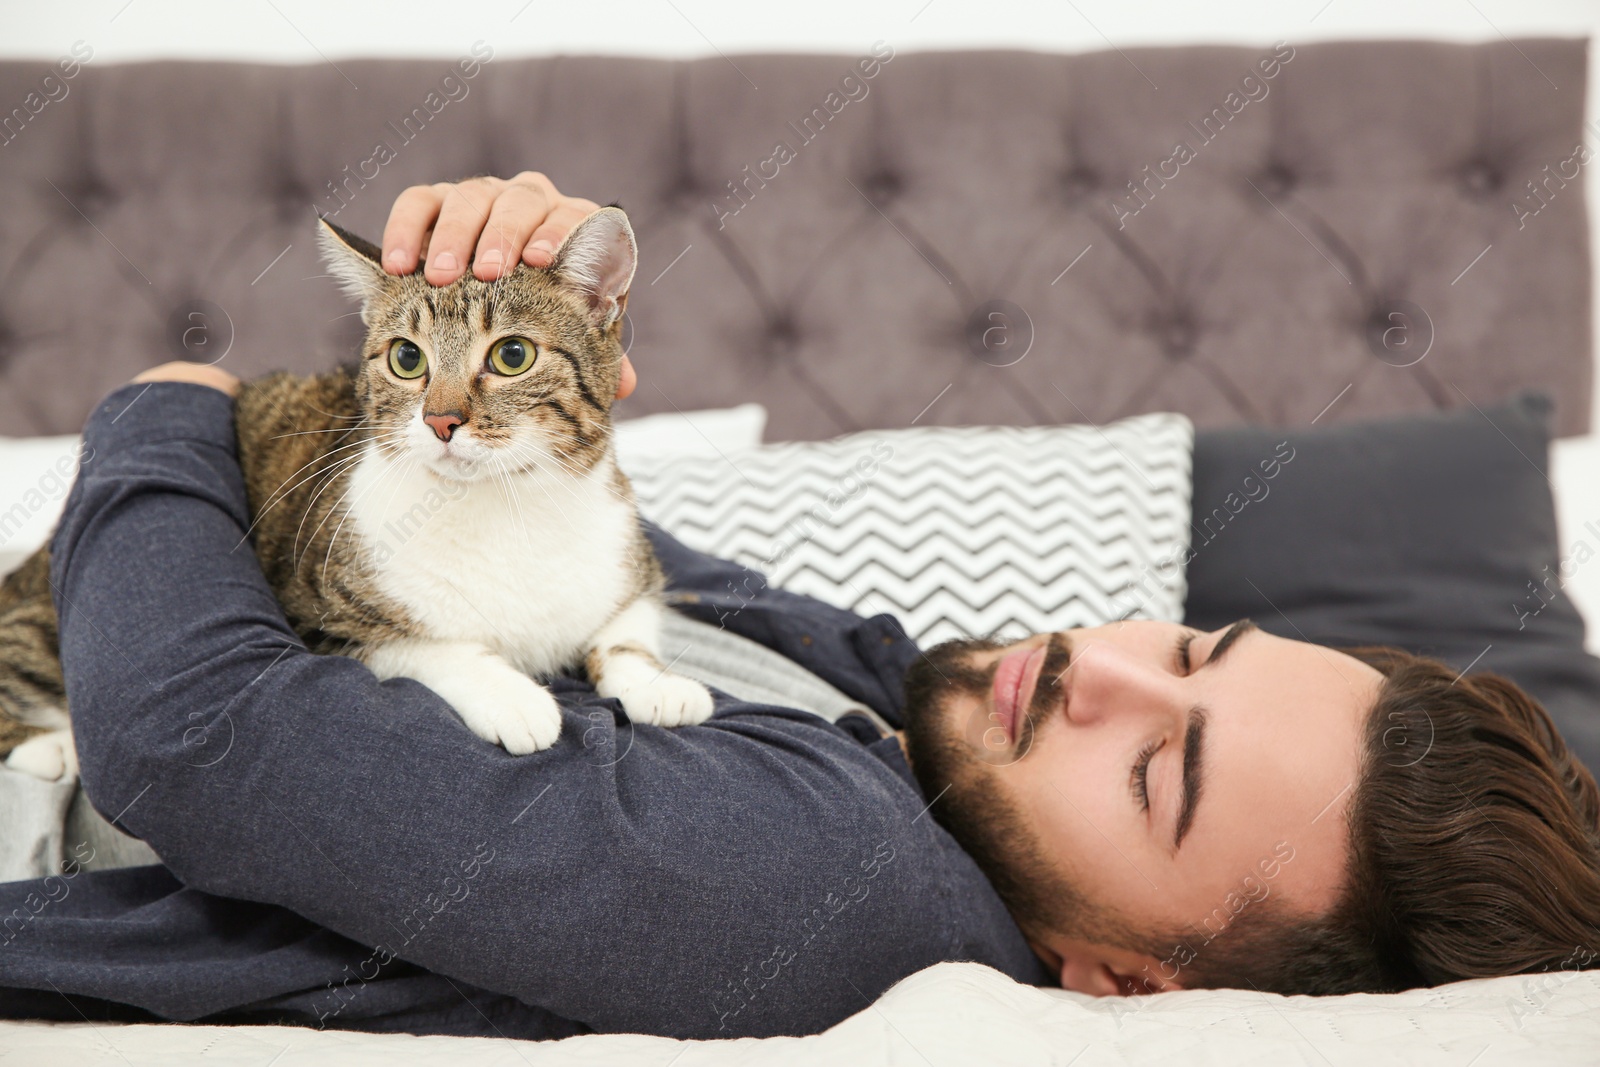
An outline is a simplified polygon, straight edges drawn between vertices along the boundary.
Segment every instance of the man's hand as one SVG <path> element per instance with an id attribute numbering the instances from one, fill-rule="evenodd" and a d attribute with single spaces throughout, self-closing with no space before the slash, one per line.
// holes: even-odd
<path id="1" fill-rule="evenodd" d="M 132 383 L 163 381 L 188 382 L 212 387 L 232 397 L 236 397 L 241 383 L 238 377 L 213 365 L 174 361 L 147 369 L 133 378 Z"/>
<path id="2" fill-rule="evenodd" d="M 462 181 L 409 187 L 396 200 L 384 231 L 382 260 L 385 271 L 396 275 L 414 272 L 421 256 L 427 258 L 423 277 L 434 286 L 448 285 L 463 276 L 470 258 L 474 278 L 493 282 L 520 260 L 531 267 L 549 267 L 555 250 L 577 224 L 600 207 L 590 200 L 562 195 L 542 172 L 526 171 L 508 180 L 485 176 Z M 626 354 L 622 360 L 617 400 L 633 393 L 638 378 Z"/>
<path id="3" fill-rule="evenodd" d="M 385 228 L 382 244 L 384 269 L 390 274 L 408 274 L 416 269 L 420 257 L 426 256 L 425 280 L 434 285 L 447 285 L 464 275 L 470 259 L 474 276 L 483 281 L 493 281 L 520 260 L 531 267 L 549 267 L 555 250 L 577 223 L 599 208 L 592 200 L 563 196 L 543 173 L 526 171 L 509 180 L 485 176 L 462 181 L 409 187 L 396 200 Z"/>

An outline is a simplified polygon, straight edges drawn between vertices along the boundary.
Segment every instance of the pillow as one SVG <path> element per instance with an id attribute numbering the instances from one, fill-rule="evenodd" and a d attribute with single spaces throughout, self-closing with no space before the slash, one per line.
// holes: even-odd
<path id="1" fill-rule="evenodd" d="M 761 444 L 768 412 L 762 404 L 747 403 L 730 408 L 683 412 L 670 412 L 617 421 L 614 425 L 618 461 L 626 473 L 635 466 L 658 458 L 685 456 L 716 458 L 721 454 Z"/>
<path id="2" fill-rule="evenodd" d="M 53 530 L 76 472 L 80 445 L 79 434 L 28 438 L 0 438 L 0 574 L 8 573 L 44 544 Z"/>
<path id="3" fill-rule="evenodd" d="M 1551 441 L 1550 467 L 1551 481 L 1554 488 L 1558 535 L 1564 558 L 1571 556 L 1574 565 L 1564 568 L 1561 575 L 1563 592 L 1570 598 L 1587 623 L 1586 648 L 1592 653 L 1600 653 L 1600 575 L 1600 566 L 1576 566 L 1578 555 L 1600 550 L 1600 434 Z"/>
<path id="4" fill-rule="evenodd" d="M 1389 644 L 1442 660 L 1458 669 L 1489 670 L 1508 676 L 1543 703 L 1578 756 L 1592 769 L 1600 769 L 1600 662 L 1584 650 L 1584 621 L 1561 587 L 1561 577 L 1600 550 L 1600 539 L 1588 534 L 1584 551 L 1560 554 L 1547 462 L 1551 403 L 1541 394 L 1526 393 L 1498 406 L 1320 428 L 1277 429 L 1250 427 L 1205 430 L 1195 435 L 1193 528 L 1185 615 L 1189 624 L 1209 630 L 1248 615 L 1267 631 L 1330 645 Z"/>
<path id="5" fill-rule="evenodd" d="M 0 439 L 0 551 L 0 575 L 8 573 L 49 540 L 76 471 L 80 434 L 43 437 Z M 768 413 L 763 405 L 751 403 L 725 409 L 666 413 L 615 422 L 618 462 L 626 471 L 637 463 L 678 456 L 715 457 L 723 453 L 760 444 Z"/>
<path id="6" fill-rule="evenodd" d="M 1182 549 L 1187 539 L 1192 424 L 1181 415 L 1155 413 L 1104 426 L 919 428 L 855 433 L 829 441 L 774 444 L 730 453 L 714 462 L 681 459 L 658 462 L 630 471 L 643 514 L 689 546 L 764 571 L 773 584 L 867 614 L 892 613 L 919 645 L 970 634 L 1014 638 L 1038 631 L 1097 624 L 1123 616 L 1180 620 L 1183 601 Z"/>

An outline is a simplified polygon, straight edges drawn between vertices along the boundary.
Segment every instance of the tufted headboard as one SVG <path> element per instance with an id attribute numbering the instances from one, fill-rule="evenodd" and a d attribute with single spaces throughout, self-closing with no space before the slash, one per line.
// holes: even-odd
<path id="1" fill-rule="evenodd" d="M 1581 181 L 1586 40 L 1544 39 L 1485 43 L 1371 42 L 1145 49 L 1072 55 L 1008 52 L 895 53 L 890 41 L 851 55 L 747 55 L 683 61 L 580 57 L 502 59 L 483 46 L 457 60 L 345 60 L 301 67 L 219 63 L 0 62 L 0 434 L 75 432 L 98 397 L 147 365 L 176 357 L 217 358 L 237 374 L 321 369 L 354 355 L 360 323 L 315 258 L 313 207 L 376 241 L 395 195 L 408 184 L 539 168 L 565 191 L 628 208 L 642 245 L 627 325 L 642 384 L 621 415 L 761 401 L 772 410 L 768 438 L 819 438 L 862 427 L 920 424 L 1100 422 L 1139 411 L 1183 410 L 1202 426 L 1244 420 L 1289 424 L 1488 402 L 1524 385 L 1544 386 L 1557 398 L 1559 433 L 1587 431 L 1591 390 L 1589 230 Z"/>

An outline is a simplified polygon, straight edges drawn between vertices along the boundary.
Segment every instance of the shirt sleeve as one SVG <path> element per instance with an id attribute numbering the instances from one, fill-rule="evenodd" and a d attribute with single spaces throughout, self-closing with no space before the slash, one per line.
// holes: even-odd
<path id="1" fill-rule="evenodd" d="M 191 383 L 158 383 L 113 390 L 86 423 L 84 460 L 50 547 L 62 660 L 86 791 L 99 812 L 150 844 L 183 884 L 221 896 L 277 904 L 365 945 L 599 1029 L 703 1037 L 816 1032 L 862 1007 L 900 977 L 949 955 L 948 879 L 934 861 L 932 819 L 916 819 L 923 800 L 895 774 L 875 772 L 849 735 L 802 712 L 722 715 L 703 726 L 672 730 L 630 724 L 617 705 L 571 677 L 550 682 L 563 708 L 563 737 L 550 750 L 518 758 L 473 736 L 438 695 L 412 679 L 379 680 L 357 660 L 311 654 L 289 626 L 248 542 L 248 504 L 226 395 Z"/>

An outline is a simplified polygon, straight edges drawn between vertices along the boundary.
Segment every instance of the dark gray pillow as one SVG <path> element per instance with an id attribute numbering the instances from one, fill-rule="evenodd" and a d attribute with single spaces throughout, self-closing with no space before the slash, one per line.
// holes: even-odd
<path id="1" fill-rule="evenodd" d="M 1248 615 L 1267 631 L 1329 645 L 1390 644 L 1452 664 L 1505 674 L 1543 703 L 1575 752 L 1591 770 L 1600 769 L 1600 661 L 1584 651 L 1584 621 L 1560 588 L 1560 552 L 1547 466 L 1551 402 L 1540 393 L 1525 393 L 1494 407 L 1317 428 L 1234 427 L 1199 431 L 1196 438 L 1186 622 L 1208 630 Z"/>

